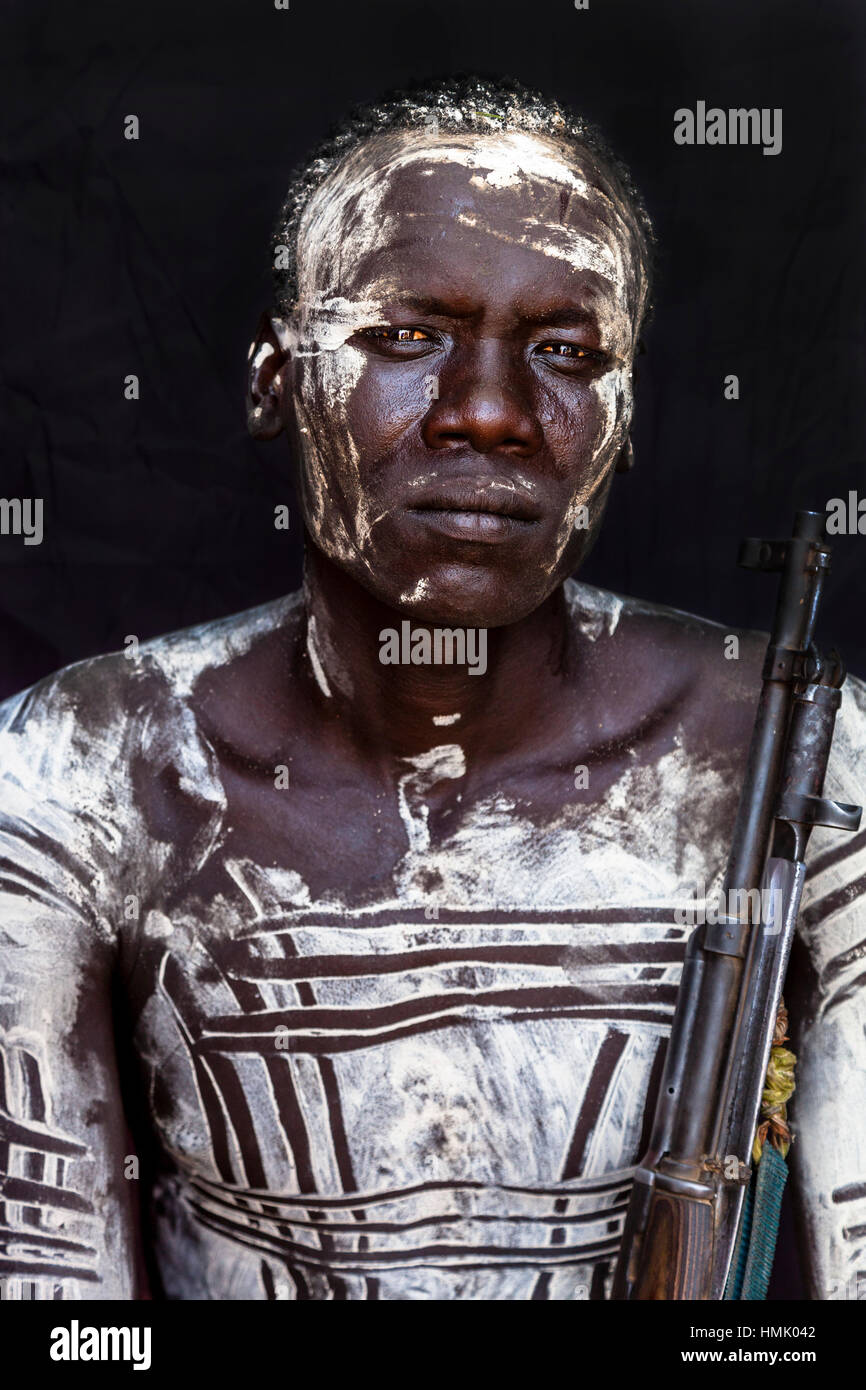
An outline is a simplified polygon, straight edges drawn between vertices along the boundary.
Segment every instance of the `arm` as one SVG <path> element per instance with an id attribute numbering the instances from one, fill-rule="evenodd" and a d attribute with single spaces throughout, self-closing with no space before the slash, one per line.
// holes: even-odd
<path id="1" fill-rule="evenodd" d="M 832 832 L 816 831 L 799 926 L 801 945 L 792 970 L 796 985 L 790 994 L 793 1043 L 797 1056 L 797 1088 L 789 1109 L 795 1139 L 790 1155 L 796 1211 L 803 1239 L 808 1293 L 811 1298 L 840 1300 L 866 1297 L 866 831 L 841 844 Z M 866 685 L 850 677 L 845 687 L 824 794 L 844 801 L 864 803 L 866 788 Z"/>
<path id="2" fill-rule="evenodd" d="M 112 852 L 117 853 L 111 829 L 88 793 L 92 783 L 76 759 L 78 732 L 67 705 L 57 693 L 50 697 L 29 694 L 0 706 L 0 1274 L 4 1298 L 131 1299 L 138 1296 L 135 1250 L 136 1183 L 124 1175 L 135 1168 L 125 1162 L 126 1134 L 114 1053 L 110 985 L 117 943 L 105 904 Z M 91 749 L 97 766 L 101 750 Z"/>

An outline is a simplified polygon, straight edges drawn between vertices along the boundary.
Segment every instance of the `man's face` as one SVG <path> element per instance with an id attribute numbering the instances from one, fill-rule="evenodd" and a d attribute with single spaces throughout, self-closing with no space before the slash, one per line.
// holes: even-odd
<path id="1" fill-rule="evenodd" d="M 631 417 L 634 332 L 640 289 L 631 252 L 628 215 L 591 162 L 550 137 L 520 134 L 440 135 L 415 132 L 378 137 L 366 144 L 315 192 L 298 234 L 299 306 L 279 330 L 292 362 L 283 372 L 281 409 L 298 447 L 304 520 L 316 545 L 382 601 L 419 619 L 484 627 L 513 622 L 531 612 L 580 561 L 596 531 Z"/>

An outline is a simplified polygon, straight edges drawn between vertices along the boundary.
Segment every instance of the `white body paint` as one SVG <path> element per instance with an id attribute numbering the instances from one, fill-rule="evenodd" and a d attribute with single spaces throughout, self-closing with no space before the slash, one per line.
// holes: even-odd
<path id="1" fill-rule="evenodd" d="M 318 649 L 317 640 L 317 628 L 315 616 L 310 615 L 307 625 L 307 635 L 306 640 L 307 652 L 317 684 L 326 698 L 331 698 L 332 694 Z"/>
<path id="2" fill-rule="evenodd" d="M 422 755 L 400 760 L 409 764 L 413 770 L 400 778 L 398 785 L 398 801 L 401 817 L 405 827 L 411 853 L 426 855 L 430 847 L 430 836 L 428 824 L 429 809 L 425 800 L 430 786 L 443 779 L 456 779 L 465 776 L 466 765 L 462 748 L 455 743 L 432 748 Z"/>
<path id="3" fill-rule="evenodd" d="M 1 1027 L 12 1082 L 9 1103 L 25 1119 L 34 1102 L 25 1055 L 39 1063 L 46 1100 L 45 1129 L 85 1146 L 61 1171 L 49 1155 L 43 1179 L 92 1202 L 93 1212 L 45 1211 L 39 1229 L 91 1245 L 96 1285 L 73 1277 L 65 1250 L 43 1294 L 59 1282 L 65 1297 L 129 1298 L 133 1285 L 121 1154 L 108 1153 L 99 1104 L 117 1106 L 111 1083 L 88 1048 L 94 1018 L 92 962 L 122 942 L 130 994 L 141 1011 L 134 1039 L 169 1173 L 161 1182 L 156 1251 L 167 1290 L 175 1298 L 350 1297 L 499 1300 L 601 1296 L 609 1285 L 651 1072 L 669 1024 L 687 929 L 675 926 L 674 911 L 691 903 L 695 880 L 718 883 L 726 850 L 717 812 L 731 792 L 677 740 L 652 766 L 630 768 L 593 806 L 568 793 L 557 816 L 537 826 L 503 792 L 488 792 L 434 841 L 428 816 L 431 789 L 462 785 L 466 760 L 458 743 L 437 744 L 407 763 L 395 794 L 407 841 L 388 888 L 355 902 L 336 892 L 315 896 L 287 855 L 283 866 L 232 853 L 225 789 L 189 700 L 191 690 L 275 624 L 304 621 L 299 597 L 146 645 L 137 664 L 118 656 L 82 663 L 0 707 Z M 800 932 L 816 970 L 815 1020 L 802 1055 L 793 1113 L 796 1183 L 809 1220 L 815 1297 L 842 1297 L 862 1259 L 865 1081 L 862 1054 L 865 848 L 826 857 L 839 838 L 818 830 Z M 848 681 L 825 794 L 861 802 L 866 761 L 866 686 Z M 158 838 L 144 821 L 136 790 L 139 778 L 166 778 L 198 813 L 193 838 Z M 569 583 L 568 607 L 577 631 L 599 645 L 641 605 Z M 133 891 L 141 898 L 138 919 L 125 920 L 121 905 Z M 203 893 L 204 876 L 216 870 L 218 887 Z"/>

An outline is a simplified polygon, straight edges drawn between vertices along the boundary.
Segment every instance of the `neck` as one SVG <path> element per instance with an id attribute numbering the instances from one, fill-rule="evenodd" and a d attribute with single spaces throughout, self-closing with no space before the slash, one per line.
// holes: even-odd
<path id="1" fill-rule="evenodd" d="M 341 733 L 373 760 L 417 757 L 437 746 L 459 744 L 465 759 L 475 761 L 504 754 L 541 736 L 541 713 L 563 688 L 568 636 L 564 598 L 561 586 L 534 612 L 512 625 L 486 630 L 459 630 L 466 634 L 466 661 L 462 664 L 445 664 L 450 643 L 436 638 L 436 624 L 410 619 L 376 599 L 309 542 L 306 549 L 304 586 L 307 615 L 307 645 L 313 694 L 323 716 L 339 722 Z M 427 660 L 411 661 L 412 653 Z"/>

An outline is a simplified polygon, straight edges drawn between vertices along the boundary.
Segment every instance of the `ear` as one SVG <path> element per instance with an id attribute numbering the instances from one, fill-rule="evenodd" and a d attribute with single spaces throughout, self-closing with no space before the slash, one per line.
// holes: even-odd
<path id="1" fill-rule="evenodd" d="M 250 347 L 246 403 L 248 431 L 253 438 L 269 440 L 277 437 L 283 429 L 283 401 L 285 392 L 290 388 L 289 378 L 291 361 L 281 320 L 272 318 L 267 312 L 260 316 L 256 334 Z"/>

